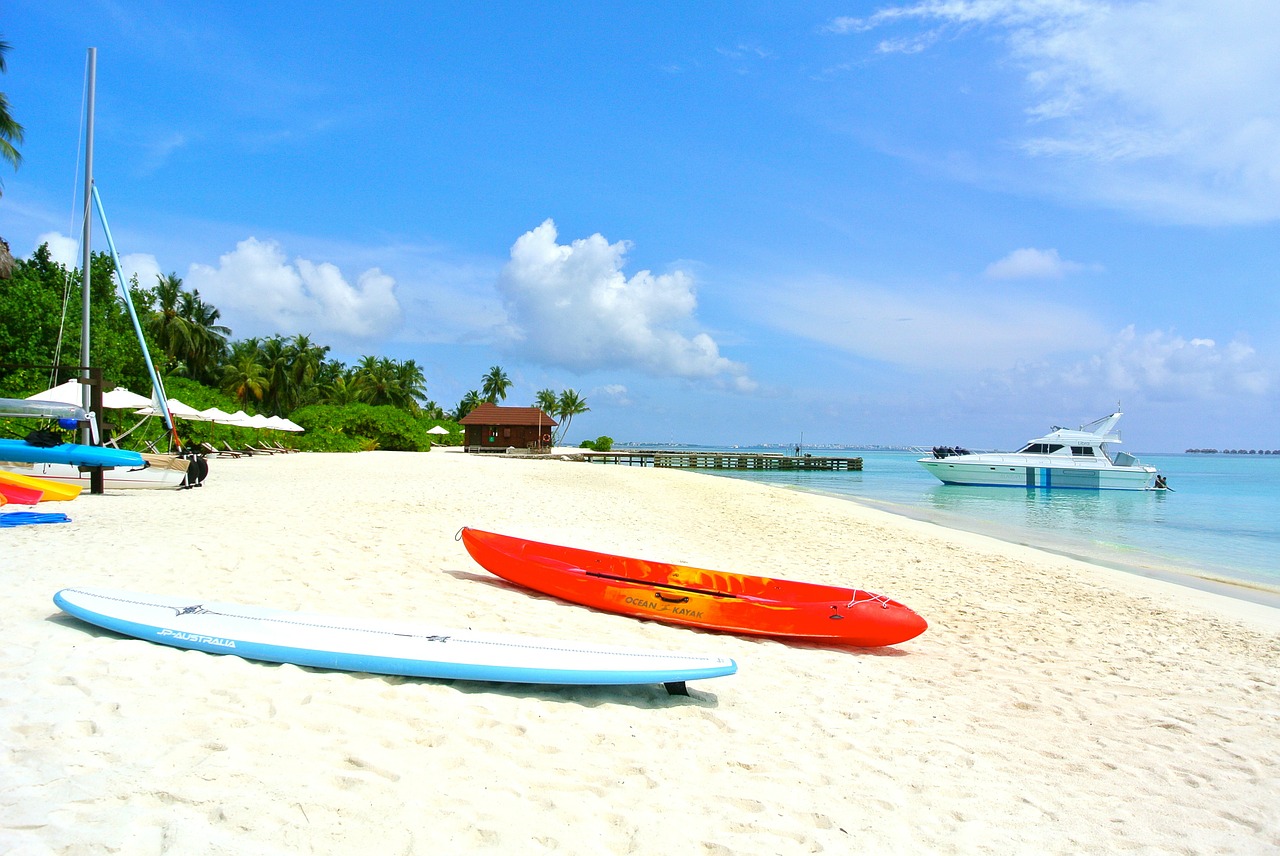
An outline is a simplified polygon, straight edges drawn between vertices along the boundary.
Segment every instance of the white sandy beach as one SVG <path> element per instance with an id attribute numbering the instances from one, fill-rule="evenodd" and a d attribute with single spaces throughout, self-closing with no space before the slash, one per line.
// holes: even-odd
<path id="1" fill-rule="evenodd" d="M 1280 611 L 882 513 L 852 502 L 688 472 L 471 456 L 440 450 L 429 453 L 302 454 L 213 462 L 205 487 L 183 492 L 124 491 L 39 509 L 69 513 L 73 523 L 0 530 L 0 748 L 0 851 L 7 854 L 566 853 L 1260 853 L 1280 851 Z M 63 616 L 50 600 L 57 589 L 95 585 L 258 605 L 732 656 L 739 674 L 690 684 L 692 697 L 668 696 L 662 687 L 557 688 L 391 678 L 254 663 L 125 639 Z M 893 649 L 865 650 L 787 643 L 678 628 L 594 611 L 520 591 L 485 574 L 453 537 L 462 525 L 652 559 L 865 588 L 907 603 L 931 622 L 925 635 Z"/>

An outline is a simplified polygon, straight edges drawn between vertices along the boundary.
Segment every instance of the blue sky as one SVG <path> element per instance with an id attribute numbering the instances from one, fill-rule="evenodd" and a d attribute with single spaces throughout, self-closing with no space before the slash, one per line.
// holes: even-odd
<path id="1" fill-rule="evenodd" d="M 419 361 L 432 399 L 450 408 L 497 363 L 516 381 L 506 403 L 528 405 L 541 387 L 578 389 L 590 406 L 569 437 L 705 443 L 913 443 L 1009 448 L 1055 424 L 1080 425 L 1121 405 L 1131 451 L 1177 451 L 1190 446 L 1280 448 L 1280 252 L 1280 5 L 1270 0 L 844 2 L 237 4 L 6 1 L 0 31 L 12 47 L 0 86 L 26 131 L 21 169 L 4 168 L 0 232 L 24 258 L 42 241 L 73 259 L 85 49 L 99 48 L 95 172 L 118 247 L 145 282 L 172 270 L 221 310 L 235 337 L 306 333 L 349 364 L 365 353 Z"/>

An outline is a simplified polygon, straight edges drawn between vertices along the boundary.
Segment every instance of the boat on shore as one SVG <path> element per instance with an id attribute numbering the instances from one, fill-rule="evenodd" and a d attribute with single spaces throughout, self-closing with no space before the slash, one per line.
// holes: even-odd
<path id="1" fill-rule="evenodd" d="M 103 488 L 107 490 L 138 489 L 158 489 L 175 490 L 183 487 L 190 461 L 173 455 L 155 455 L 148 453 L 137 453 L 143 462 L 137 466 L 118 465 L 103 468 Z M 67 463 L 0 460 L 0 471 L 11 474 L 50 481 L 65 485 L 82 487 L 87 490 L 91 487 L 92 471 Z"/>
<path id="2" fill-rule="evenodd" d="M 61 429 L 87 428 L 87 443 L 62 443 L 53 431 L 36 442 L 0 438 L 0 469 L 25 476 L 89 487 L 93 494 L 109 488 L 122 489 L 150 488 L 173 489 L 201 484 L 207 472 L 207 465 L 195 454 L 145 454 L 101 445 L 96 412 L 90 412 L 91 395 L 85 385 L 82 405 L 34 397 L 29 399 L 0 399 L 0 417 L 55 419 Z M 96 68 L 96 48 L 89 48 L 86 81 L 85 140 L 85 179 L 80 290 L 82 294 L 80 371 L 84 373 L 83 385 L 91 383 L 90 336 L 90 309 L 93 211 L 96 209 L 110 252 L 122 301 L 134 330 L 156 402 L 167 401 L 161 379 L 155 370 L 107 219 L 101 197 L 93 178 L 93 129 Z M 182 449 L 169 408 L 159 411 L 166 429 L 179 453 Z M 55 353 L 53 365 L 61 365 L 60 354 Z"/>
<path id="3" fill-rule="evenodd" d="M 51 442 L 46 445 L 35 445 L 27 440 L 0 439 L 0 472 L 81 487 L 90 487 L 94 473 L 90 468 L 102 467 L 103 489 L 177 489 L 187 483 L 189 460 L 173 455 L 142 453 L 103 446 Z M 56 419 L 61 427 L 69 428 L 84 424 L 89 426 L 91 437 L 97 438 L 96 420 L 80 406 L 51 400 L 0 398 L 0 418 Z"/>
<path id="4" fill-rule="evenodd" d="M 945 484 L 973 486 L 1013 487 L 1037 489 L 1136 490 L 1168 489 L 1164 479 L 1154 467 L 1143 464 L 1128 452 L 1111 453 L 1106 446 L 1121 443 L 1120 435 L 1113 430 L 1123 414 L 1118 411 L 1075 429 L 1055 427 L 1047 435 L 1031 440 L 1017 452 L 991 452 L 973 453 L 949 447 L 934 448 L 933 456 L 919 459 L 921 465 Z"/>
<path id="5" fill-rule="evenodd" d="M 855 589 L 695 568 L 559 546 L 463 527 L 459 536 L 471 556 L 491 573 L 522 586 L 569 601 L 612 612 L 670 623 L 759 636 L 803 639 L 867 647 L 889 646 L 910 640 L 927 630 L 927 622 L 907 606 L 880 595 Z"/>

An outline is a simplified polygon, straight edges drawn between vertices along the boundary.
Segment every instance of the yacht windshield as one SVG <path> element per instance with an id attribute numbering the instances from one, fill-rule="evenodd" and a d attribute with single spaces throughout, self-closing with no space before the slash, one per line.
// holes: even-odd
<path id="1" fill-rule="evenodd" d="M 1030 443 L 1018 452 L 1024 454 L 1052 454 L 1064 448 L 1061 444 Z"/>

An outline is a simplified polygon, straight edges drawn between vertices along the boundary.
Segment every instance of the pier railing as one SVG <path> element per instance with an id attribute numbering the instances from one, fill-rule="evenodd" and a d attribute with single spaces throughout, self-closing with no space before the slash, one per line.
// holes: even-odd
<path id="1" fill-rule="evenodd" d="M 739 452 L 681 452 L 629 450 L 613 452 L 584 452 L 576 456 L 587 462 L 661 468 L 724 470 L 835 471 L 861 471 L 863 462 L 861 457 L 823 457 L 807 455 L 797 456 Z"/>

